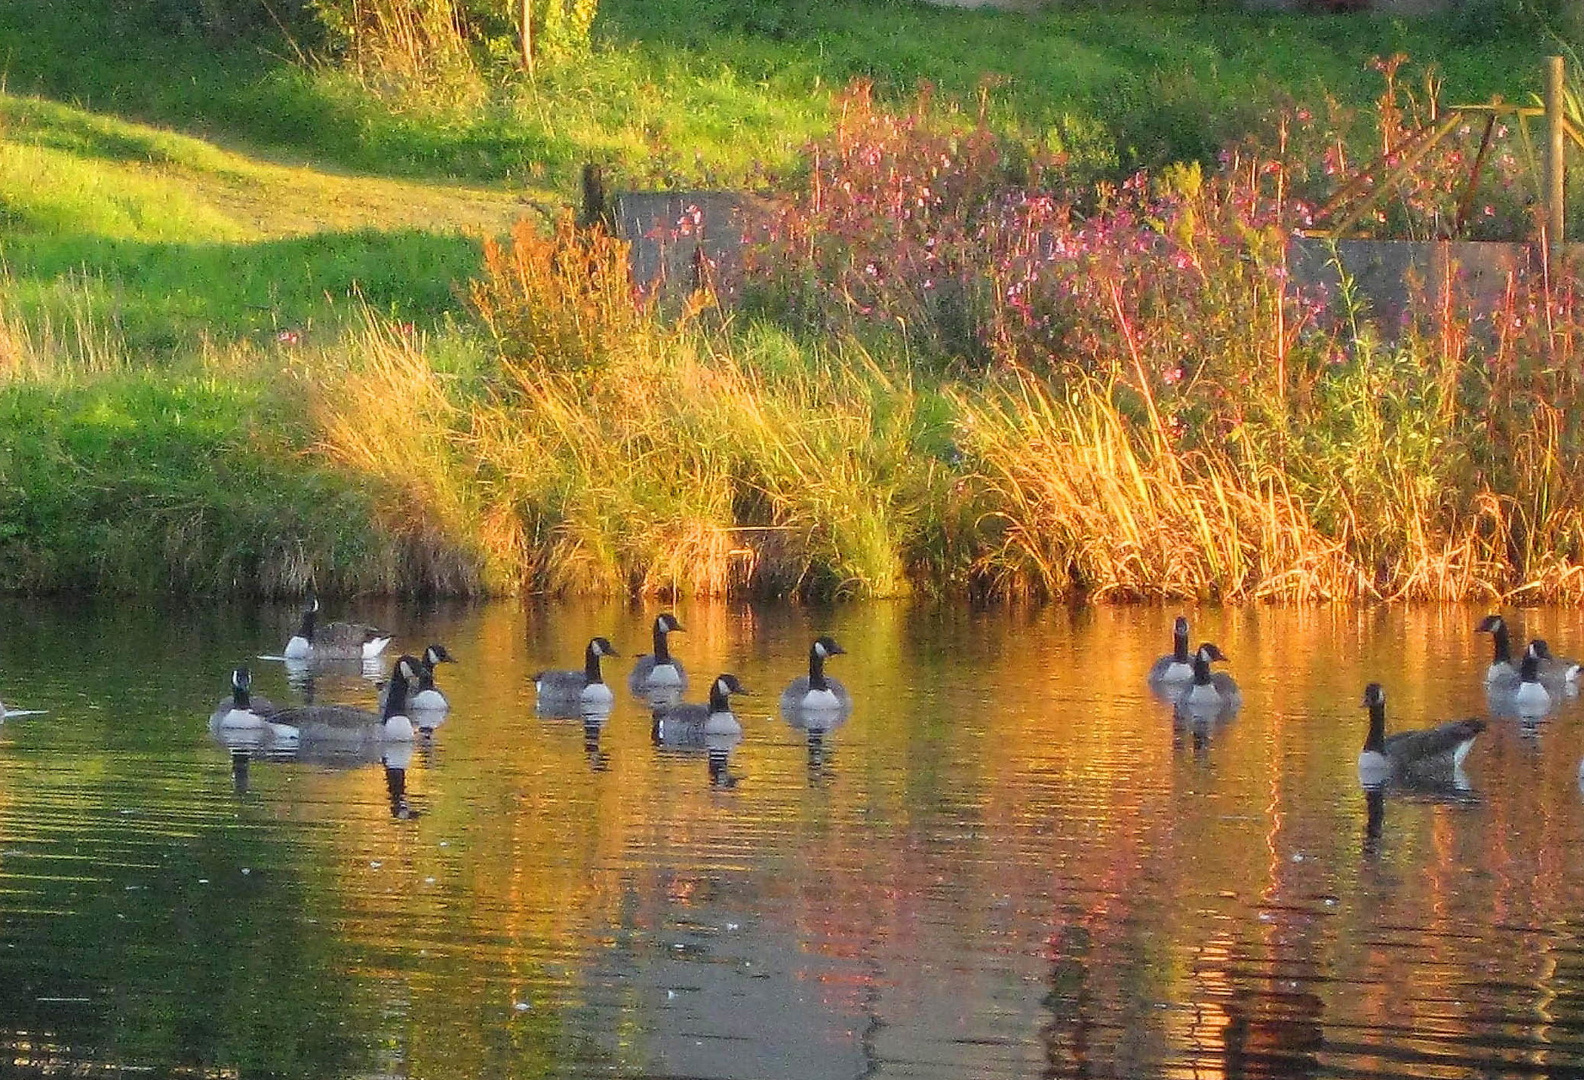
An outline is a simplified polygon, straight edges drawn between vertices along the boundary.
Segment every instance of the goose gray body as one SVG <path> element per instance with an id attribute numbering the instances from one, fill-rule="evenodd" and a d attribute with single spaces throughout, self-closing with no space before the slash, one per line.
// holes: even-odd
<path id="1" fill-rule="evenodd" d="M 1432 777 L 1451 774 L 1459 767 L 1469 752 L 1476 737 L 1486 726 L 1484 721 L 1474 718 L 1444 722 L 1428 728 L 1404 731 L 1385 737 L 1385 695 L 1380 683 L 1371 683 L 1366 689 L 1363 703 L 1370 715 L 1370 728 L 1358 763 L 1360 778 L 1366 786 L 1383 783 L 1395 776 L 1419 776 Z"/>
<path id="2" fill-rule="evenodd" d="M 407 697 L 412 681 L 416 678 L 419 663 L 414 657 L 403 655 L 394 665 L 385 699 L 379 712 L 343 705 L 305 705 L 280 709 L 271 719 L 298 727 L 302 743 L 355 747 L 385 741 L 410 741 L 414 735 L 414 727 L 408 715 Z"/>
<path id="3" fill-rule="evenodd" d="M 1185 616 L 1179 616 L 1174 620 L 1173 637 L 1173 651 L 1160 657 L 1152 664 L 1148 674 L 1148 681 L 1154 685 L 1187 683 L 1193 679 L 1193 658 L 1189 649 L 1189 623 Z"/>
<path id="4" fill-rule="evenodd" d="M 628 678 L 629 691 L 637 697 L 646 697 L 657 690 L 674 695 L 678 698 L 687 688 L 687 676 L 682 664 L 670 655 L 667 636 L 672 632 L 683 632 L 683 628 L 670 613 L 662 613 L 655 621 L 653 628 L 653 653 L 638 656 Z"/>
<path id="5" fill-rule="evenodd" d="M 280 711 L 280 707 L 263 695 L 250 694 L 249 705 L 252 712 L 264 719 L 271 719 Z M 218 725 L 235 707 L 234 696 L 229 696 L 218 702 L 210 718 L 211 725 Z"/>
<path id="6" fill-rule="evenodd" d="M 1522 719 L 1534 720 L 1546 715 L 1564 691 L 1559 687 L 1548 687 L 1541 677 L 1542 654 L 1546 643 L 1536 640 L 1527 647 L 1518 666 L 1518 676 L 1515 681 L 1487 685 L 1487 696 L 1493 710 L 1497 713 L 1516 716 Z"/>

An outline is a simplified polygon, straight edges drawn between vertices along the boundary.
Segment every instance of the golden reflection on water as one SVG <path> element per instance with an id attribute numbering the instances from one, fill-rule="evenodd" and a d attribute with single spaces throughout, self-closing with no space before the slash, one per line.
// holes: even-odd
<path id="1" fill-rule="evenodd" d="M 35 612 L 32 635 L 5 643 L 4 690 L 51 715 L 0 730 L 0 894 L 8 915 L 82 922 L 137 873 L 184 874 L 159 845 L 256 846 L 252 895 L 323 970 L 349 979 L 345 1010 L 369 1056 L 362 1068 L 405 1075 L 942 1076 L 1480 1076 L 1584 1073 L 1580 898 L 1579 706 L 1569 701 L 1535 731 L 1495 718 L 1467 764 L 1472 791 L 1389 791 L 1378 839 L 1368 838 L 1355 765 L 1364 730 L 1363 683 L 1387 685 L 1389 729 L 1487 711 L 1480 687 L 1491 644 L 1472 630 L 1482 612 L 1460 607 L 1193 610 L 1193 639 L 1218 642 L 1246 695 L 1240 715 L 1210 724 L 1181 725 L 1149 694 L 1142 672 L 1169 645 L 1171 609 L 971 609 L 888 602 L 816 610 L 685 604 L 673 644 L 699 701 L 716 672 L 733 671 L 757 694 L 741 702 L 745 736 L 731 756 L 737 787 L 712 786 L 704 757 L 654 748 L 647 713 L 625 693 L 625 674 L 658 609 L 594 604 L 365 612 L 400 628 L 405 652 L 442 640 L 460 662 L 439 672 L 453 712 L 405 772 L 413 819 L 393 819 L 383 770 L 255 761 L 247 795 L 228 791 L 222 751 L 203 742 L 202 723 L 236 657 L 267 650 L 293 614 L 218 617 L 205 636 L 165 619 L 137 628 L 177 664 L 108 672 L 128 615 Z M 618 699 L 592 754 L 583 723 L 536 716 L 529 676 L 542 667 L 577 667 L 590 636 L 608 635 L 624 655 L 606 667 Z M 828 630 L 848 649 L 829 666 L 858 701 L 852 717 L 818 744 L 774 714 L 779 688 L 804 669 L 809 639 Z M 1584 652 L 1584 613 L 1546 609 L 1511 620 L 1564 652 Z M 157 827 L 128 842 L 117 819 L 128 800 L 161 806 Z M 75 670 L 36 662 L 66 638 L 82 645 Z M 130 679 L 114 726 L 88 706 Z M 259 689 L 289 700 L 282 672 L 256 664 Z M 315 689 L 372 702 L 373 686 L 354 679 Z M 88 873 L 64 887 L 58 869 L 85 851 Z"/>

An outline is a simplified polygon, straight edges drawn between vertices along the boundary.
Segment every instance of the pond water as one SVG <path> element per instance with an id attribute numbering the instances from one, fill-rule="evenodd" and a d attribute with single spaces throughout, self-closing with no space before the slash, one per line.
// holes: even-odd
<path id="1" fill-rule="evenodd" d="M 426 609 L 358 603 L 325 612 L 393 626 L 404 651 L 443 641 L 460 662 L 439 672 L 453 711 L 406 767 L 398 806 L 386 768 L 258 759 L 239 771 L 205 726 L 235 663 L 278 651 L 297 620 L 294 609 L 0 601 L 0 690 L 8 704 L 49 710 L 0 726 L 0 1033 L 14 1075 L 546 1076 L 790 1077 L 1584 1076 L 1584 804 L 1576 775 L 1584 738 L 1575 701 L 1536 726 L 1494 716 L 1466 763 L 1467 788 L 1389 790 L 1374 824 L 1357 776 L 1364 682 L 1387 685 L 1388 729 L 1487 711 L 1480 683 L 1491 646 L 1471 608 L 1208 609 L 1194 612 L 1194 638 L 1219 642 L 1247 697 L 1235 719 L 1185 729 L 1149 694 L 1143 672 L 1168 647 L 1173 609 L 990 609 L 898 603 L 808 609 L 682 604 L 674 651 L 691 669 L 695 702 L 714 671 L 731 671 L 760 695 L 740 701 L 745 731 L 717 784 L 705 756 L 655 748 L 649 717 L 616 677 L 617 705 L 601 728 L 535 716 L 530 674 L 547 665 L 577 666 L 590 635 L 606 634 L 627 657 L 647 649 L 654 607 L 497 605 Z M 824 631 L 848 650 L 829 665 L 857 699 L 850 720 L 814 740 L 776 715 L 776 696 Z M 1517 612 L 1515 627 L 1584 652 L 1584 611 Z M 377 689 L 355 672 L 315 679 L 315 700 L 373 704 Z M 253 660 L 256 690 L 288 703 L 302 700 L 280 665 Z"/>

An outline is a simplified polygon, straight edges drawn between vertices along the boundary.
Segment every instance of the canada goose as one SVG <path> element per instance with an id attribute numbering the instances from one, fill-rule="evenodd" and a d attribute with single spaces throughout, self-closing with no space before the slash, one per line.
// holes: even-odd
<path id="1" fill-rule="evenodd" d="M 628 678 L 629 689 L 636 696 L 643 697 L 656 690 L 672 690 L 679 696 L 687 687 L 687 677 L 682 665 L 670 655 L 667 637 L 670 632 L 683 632 L 683 628 L 671 613 L 663 613 L 656 618 L 653 627 L 653 653 L 639 655 Z"/>
<path id="2" fill-rule="evenodd" d="M 1210 663 L 1217 661 L 1226 662 L 1227 658 L 1214 643 L 1204 642 L 1194 656 L 1192 681 L 1183 688 L 1176 701 L 1176 713 L 1183 718 L 1200 718 L 1238 709 L 1242 702 L 1241 694 L 1230 674 L 1210 672 Z"/>
<path id="3" fill-rule="evenodd" d="M 283 657 L 288 660 L 371 659 L 380 655 L 391 640 L 391 635 L 374 627 L 362 624 L 338 622 L 317 626 L 319 604 L 317 597 L 310 595 L 308 607 L 304 610 L 299 632 L 289 640 L 283 651 Z"/>
<path id="4" fill-rule="evenodd" d="M 730 696 L 750 694 L 733 674 L 723 673 L 712 682 L 708 704 L 681 704 L 656 714 L 654 733 L 656 741 L 665 745 L 682 746 L 712 745 L 712 740 L 733 739 L 742 735 L 741 724 L 731 710 Z"/>
<path id="5" fill-rule="evenodd" d="M 251 695 L 251 676 L 248 667 L 240 666 L 234 669 L 232 677 L 232 696 L 220 702 L 210 717 L 210 729 L 218 738 L 230 733 L 256 733 L 262 737 L 261 742 L 285 745 L 296 742 L 299 737 L 299 730 L 290 724 L 278 722 L 273 718 L 280 710 L 265 698 Z"/>
<path id="6" fill-rule="evenodd" d="M 1385 734 L 1385 692 L 1380 683 L 1370 683 L 1366 688 L 1362 704 L 1368 709 L 1370 718 L 1368 735 L 1358 760 L 1359 782 L 1367 787 L 1379 786 L 1394 776 L 1422 776 L 1448 773 L 1457 769 L 1466 757 L 1476 736 L 1486 727 L 1484 721 L 1475 718 L 1444 722 L 1431 728 L 1398 732 L 1387 738 Z"/>
<path id="7" fill-rule="evenodd" d="M 588 644 L 585 654 L 585 666 L 582 671 L 566 670 L 550 670 L 539 672 L 533 676 L 538 703 L 541 710 L 574 709 L 581 711 L 609 712 L 614 698 L 609 686 L 602 679 L 600 658 L 620 656 L 605 637 L 594 637 Z"/>
<path id="8" fill-rule="evenodd" d="M 785 688 L 780 698 L 780 708 L 783 715 L 791 719 L 802 713 L 845 713 L 851 709 L 852 703 L 851 695 L 839 681 L 824 674 L 825 660 L 832 656 L 845 654 L 845 650 L 830 636 L 821 636 L 812 643 L 809 652 L 808 674 L 795 677 Z"/>
<path id="9" fill-rule="evenodd" d="M 1501 614 L 1490 614 L 1476 627 L 1476 632 L 1493 634 L 1493 659 L 1486 672 L 1485 682 L 1488 687 L 1516 686 L 1519 680 L 1519 672 L 1511 657 L 1509 630 Z"/>
<path id="10" fill-rule="evenodd" d="M 1580 663 L 1575 660 L 1555 657 L 1551 652 L 1547 642 L 1542 639 L 1533 639 L 1530 644 L 1530 648 L 1535 650 L 1540 662 L 1538 674 L 1541 682 L 1558 690 L 1577 690 L 1579 681 Z"/>
<path id="11" fill-rule="evenodd" d="M 1544 641 L 1536 639 L 1526 649 L 1519 666 L 1519 681 L 1512 689 L 1511 703 L 1520 717 L 1532 718 L 1542 716 L 1551 708 L 1552 696 L 1540 679 L 1540 665 L 1546 648 Z"/>
<path id="12" fill-rule="evenodd" d="M 435 684 L 434 677 L 436 664 L 455 661 L 442 644 L 430 644 L 419 659 L 417 685 L 409 688 L 409 715 L 421 732 L 429 732 L 442 723 L 449 708 L 449 702 Z M 380 709 L 384 708 L 389 691 L 389 683 L 382 688 L 379 701 Z"/>
<path id="13" fill-rule="evenodd" d="M 449 710 L 449 702 L 435 684 L 434 677 L 436 666 L 441 663 L 456 663 L 444 646 L 437 643 L 427 646 L 420 660 L 418 687 L 411 695 L 410 706 L 413 711 L 434 712 Z"/>
<path id="14" fill-rule="evenodd" d="M 1173 652 L 1159 657 L 1151 666 L 1147 680 L 1153 684 L 1182 684 L 1193 680 L 1193 663 L 1189 648 L 1189 623 L 1186 617 L 1180 615 L 1174 620 L 1173 637 Z"/>
<path id="15" fill-rule="evenodd" d="M 344 705 L 307 705 L 285 708 L 275 714 L 274 720 L 299 727 L 303 744 L 340 744 L 355 749 L 382 740 L 407 742 L 414 738 L 414 727 L 408 716 L 408 694 L 411 683 L 417 676 L 419 661 L 405 654 L 398 658 L 393 668 L 381 713 Z"/>

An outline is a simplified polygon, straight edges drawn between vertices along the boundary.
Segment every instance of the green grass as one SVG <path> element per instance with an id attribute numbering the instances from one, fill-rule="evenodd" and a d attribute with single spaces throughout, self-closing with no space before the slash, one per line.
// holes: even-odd
<path id="1" fill-rule="evenodd" d="M 1365 66 L 1371 57 L 1401 51 L 1440 66 L 1453 99 L 1516 98 L 1538 87 L 1538 55 L 1547 49 L 1536 35 L 1463 18 L 1423 22 L 1371 16 L 1253 15 L 1227 9 L 1151 4 L 1055 7 L 1038 17 L 943 9 L 897 0 L 603 0 L 591 60 L 544 76 L 536 86 L 504 85 L 484 107 L 461 109 L 442 101 L 382 103 L 333 69 L 289 63 L 293 47 L 282 40 L 214 46 L 193 35 L 154 35 L 130 7 L 89 0 L 74 5 L 16 0 L 0 9 L 0 46 L 10 90 L 78 103 L 95 112 L 151 121 L 283 156 L 387 174 L 546 184 L 570 194 L 577 165 L 591 158 L 619 161 L 638 179 L 740 182 L 762 164 L 783 165 L 810 135 L 829 127 L 831 93 L 856 78 L 872 79 L 887 100 L 901 100 L 929 81 L 943 100 L 971 110 L 986 75 L 996 80 L 994 115 L 1002 125 L 1053 141 L 1097 163 L 1124 166 L 1214 153 L 1223 138 L 1251 124 L 1269 104 L 1290 98 L 1317 103 L 1327 92 L 1354 106 L 1372 100 L 1378 83 Z"/>

